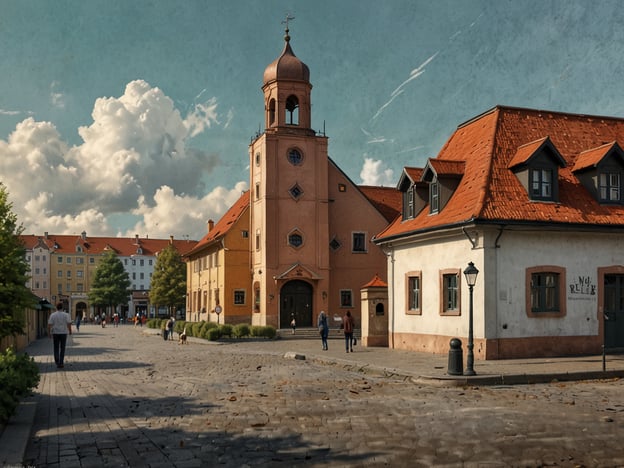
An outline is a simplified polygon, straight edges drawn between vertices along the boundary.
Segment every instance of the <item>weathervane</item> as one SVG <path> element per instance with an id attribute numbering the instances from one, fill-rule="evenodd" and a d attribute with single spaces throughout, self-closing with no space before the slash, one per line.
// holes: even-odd
<path id="1" fill-rule="evenodd" d="M 289 12 L 288 14 L 287 12 L 285 20 L 280 23 L 286 25 L 285 31 L 286 35 L 285 36 L 285 40 L 288 42 L 290 40 L 289 31 L 289 27 L 288 25 L 289 21 L 293 20 L 296 18 L 294 16 L 290 16 Z"/>

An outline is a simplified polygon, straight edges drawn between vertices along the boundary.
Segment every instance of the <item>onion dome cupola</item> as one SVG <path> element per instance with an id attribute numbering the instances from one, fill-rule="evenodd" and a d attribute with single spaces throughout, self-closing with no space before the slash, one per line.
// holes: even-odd
<path id="1" fill-rule="evenodd" d="M 312 86 L 309 81 L 309 67 L 296 57 L 290 45 L 290 38 L 288 27 L 285 31 L 285 44 L 281 55 L 265 68 L 262 88 L 265 99 L 265 126 L 268 131 L 275 131 L 282 128 L 311 130 L 311 117 L 310 113 L 311 107 L 310 97 Z"/>

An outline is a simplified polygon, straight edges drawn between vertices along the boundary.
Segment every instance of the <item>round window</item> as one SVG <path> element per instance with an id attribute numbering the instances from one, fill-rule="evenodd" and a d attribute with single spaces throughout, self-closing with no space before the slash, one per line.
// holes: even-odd
<path id="1" fill-rule="evenodd" d="M 289 150 L 288 155 L 288 159 L 291 164 L 296 165 L 300 165 L 302 162 L 303 157 L 300 151 L 294 148 Z"/>

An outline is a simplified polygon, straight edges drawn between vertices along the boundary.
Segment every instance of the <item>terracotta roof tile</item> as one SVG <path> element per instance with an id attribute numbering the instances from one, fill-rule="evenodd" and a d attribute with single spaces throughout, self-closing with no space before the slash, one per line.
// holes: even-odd
<path id="1" fill-rule="evenodd" d="M 592 116 L 506 107 L 496 107 L 458 127 L 438 154 L 437 159 L 453 161 L 465 161 L 465 173 L 454 193 L 442 211 L 435 215 L 430 215 L 427 206 L 412 220 L 404 221 L 397 219 L 376 237 L 377 240 L 450 225 L 481 221 L 507 223 L 520 222 L 539 222 L 602 225 L 624 224 L 624 207 L 620 205 L 601 205 L 581 184 L 572 171 L 578 157 L 583 152 L 613 141 L 624 142 L 624 119 Z M 519 148 L 531 143 L 535 144 L 547 136 L 550 140 L 567 166 L 559 168 L 559 199 L 557 203 L 531 201 L 526 191 L 514 173 L 508 167 L 513 158 L 518 157 Z"/>
<path id="2" fill-rule="evenodd" d="M 377 287 L 386 287 L 389 285 L 381 279 L 376 273 L 375 275 L 371 281 L 362 286 L 362 289 L 366 288 Z"/>
<path id="3" fill-rule="evenodd" d="M 234 224 L 241 216 L 249 206 L 250 201 L 249 190 L 246 190 L 241 196 L 228 210 L 205 236 L 196 244 L 192 250 L 188 251 L 188 255 L 194 253 L 222 239 L 228 232 Z"/>
<path id="4" fill-rule="evenodd" d="M 34 247 L 33 239 L 39 239 L 47 245 L 50 250 L 58 254 L 75 254 L 77 245 L 81 246 L 84 252 L 91 255 L 104 253 L 110 248 L 121 256 L 128 256 L 136 254 L 139 247 L 142 249 L 142 255 L 151 256 L 156 255 L 171 243 L 173 244 L 181 255 L 185 254 L 189 250 L 196 245 L 197 241 L 191 240 L 165 239 L 157 239 L 130 237 L 87 237 L 84 239 L 79 235 L 59 235 L 49 234 L 45 236 L 21 235 L 20 237 L 26 245 Z"/>
<path id="5" fill-rule="evenodd" d="M 612 142 L 580 153 L 572 170 L 574 172 L 592 167 L 596 167 L 599 162 L 614 148 L 619 148 L 618 142 Z"/>
<path id="6" fill-rule="evenodd" d="M 358 186 L 359 189 L 384 217 L 389 222 L 395 219 L 401 211 L 402 205 L 402 193 L 395 189 L 396 188 L 376 186 Z"/>

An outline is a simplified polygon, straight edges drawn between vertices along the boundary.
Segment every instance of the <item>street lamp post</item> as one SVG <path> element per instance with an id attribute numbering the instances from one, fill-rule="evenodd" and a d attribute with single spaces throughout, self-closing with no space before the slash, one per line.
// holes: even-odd
<path id="1" fill-rule="evenodd" d="M 469 262 L 468 267 L 463 271 L 469 288 L 469 318 L 467 362 L 466 369 L 463 375 L 472 376 L 476 375 L 474 368 L 474 355 L 473 350 L 474 346 L 473 335 L 473 290 L 479 272 L 472 262 Z"/>

